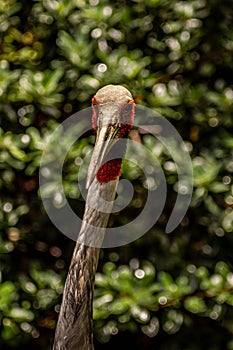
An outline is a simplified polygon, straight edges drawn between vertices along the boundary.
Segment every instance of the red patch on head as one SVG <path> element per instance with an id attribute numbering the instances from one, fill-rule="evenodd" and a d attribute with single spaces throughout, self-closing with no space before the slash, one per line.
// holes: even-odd
<path id="1" fill-rule="evenodd" d="M 116 180 L 121 174 L 120 173 L 122 161 L 122 159 L 112 159 L 101 166 L 96 176 L 98 181 L 102 183 L 106 183 L 112 180 Z"/>
<path id="2" fill-rule="evenodd" d="M 128 111 L 126 113 L 128 118 L 127 119 L 128 124 L 132 125 L 130 126 L 132 127 L 134 119 L 135 111 L 135 105 L 134 100 L 132 100 L 128 102 L 127 105 Z"/>
<path id="3" fill-rule="evenodd" d="M 116 180 L 121 174 L 120 173 L 122 163 L 122 159 L 113 159 L 109 161 L 102 165 L 96 175 L 97 179 L 100 183 L 106 183 L 112 180 Z M 131 129 L 133 124 L 135 111 L 135 105 L 134 100 L 129 101 L 129 102 L 122 106 L 120 114 L 121 114 L 121 128 L 120 132 L 118 136 L 120 138 L 127 137 L 129 132 Z M 95 132 L 97 129 L 98 107 L 99 103 L 93 96 L 92 101 L 92 127 Z"/>
<path id="4" fill-rule="evenodd" d="M 119 138 L 121 138 L 125 136 L 127 136 L 128 132 L 132 129 L 134 119 L 135 111 L 135 105 L 134 100 L 132 100 L 122 107 L 122 117 L 123 121 L 121 124 L 121 131 L 119 135 Z"/>
<path id="5" fill-rule="evenodd" d="M 92 99 L 92 127 L 95 132 L 97 129 L 97 118 L 98 110 L 97 112 L 98 104 L 99 104 L 97 100 L 96 100 L 94 96 Z"/>

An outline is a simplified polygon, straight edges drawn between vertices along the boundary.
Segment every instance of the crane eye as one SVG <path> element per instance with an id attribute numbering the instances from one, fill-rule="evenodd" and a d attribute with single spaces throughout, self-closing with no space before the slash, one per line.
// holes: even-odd
<path id="1" fill-rule="evenodd" d="M 124 120 L 131 123 L 131 119 L 133 118 L 135 111 L 135 105 L 134 100 L 131 100 L 123 106 L 121 116 L 122 114 L 123 120 Z"/>
<path id="2" fill-rule="evenodd" d="M 97 130 L 97 126 L 98 110 L 98 106 L 99 104 L 95 97 L 93 97 L 92 100 L 92 127 L 95 132 Z"/>

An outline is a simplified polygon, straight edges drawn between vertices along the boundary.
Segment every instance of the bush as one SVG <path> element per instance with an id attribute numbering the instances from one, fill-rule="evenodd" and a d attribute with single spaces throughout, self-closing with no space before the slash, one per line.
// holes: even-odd
<path id="1" fill-rule="evenodd" d="M 16 347 L 49 349 L 53 338 L 64 283 L 74 243 L 62 235 L 50 222 L 41 203 L 38 178 L 41 157 L 50 134 L 62 121 L 73 113 L 90 105 L 91 98 L 99 87 L 109 83 L 126 85 L 132 93 L 137 103 L 151 108 L 167 118 L 178 130 L 189 150 L 194 172 L 194 190 L 191 205 L 181 224 L 169 236 L 164 232 L 178 191 L 174 161 L 165 148 L 151 141 L 149 135 L 137 133 L 139 138 L 156 154 L 166 176 L 169 195 L 163 213 L 157 223 L 144 237 L 130 245 L 113 249 L 103 250 L 97 275 L 94 306 L 94 323 L 97 349 L 115 349 L 125 344 L 136 349 L 226 349 L 233 349 L 232 334 L 233 277 L 232 260 L 233 195 L 232 184 L 233 160 L 232 113 L 233 97 L 232 74 L 232 49 L 233 45 L 232 8 L 230 1 L 194 0 L 173 2 L 168 0 L 126 1 L 39 0 L 33 1 L 2 0 L 0 6 L 1 49 L 0 54 L 0 188 L 1 192 L 0 207 L 0 262 L 0 299 L 1 345 L 5 350 Z M 64 169 L 64 189 L 72 205 L 80 214 L 84 208 L 77 182 L 79 163 L 93 144 L 93 135 L 88 135 L 74 146 L 67 157 Z M 131 179 L 138 197 L 121 213 L 112 217 L 109 224 L 117 226 L 132 219 L 141 207 L 146 197 L 144 179 L 138 170 L 132 176 L 132 169 L 125 162 L 122 174 Z"/>

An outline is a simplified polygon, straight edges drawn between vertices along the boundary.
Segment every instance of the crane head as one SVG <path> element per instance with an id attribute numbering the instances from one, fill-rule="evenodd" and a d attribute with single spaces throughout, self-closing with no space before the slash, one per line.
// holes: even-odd
<path id="1" fill-rule="evenodd" d="M 125 149 L 124 145 L 119 144 L 119 148 L 116 152 L 117 146 L 117 140 L 127 137 L 133 123 L 135 106 L 133 98 L 130 92 L 125 87 L 118 85 L 107 85 L 100 89 L 92 99 L 92 126 L 96 133 L 96 141 L 88 171 L 86 186 L 88 189 L 95 176 L 99 183 L 105 183 L 117 179 L 120 175 L 121 164 Z"/>

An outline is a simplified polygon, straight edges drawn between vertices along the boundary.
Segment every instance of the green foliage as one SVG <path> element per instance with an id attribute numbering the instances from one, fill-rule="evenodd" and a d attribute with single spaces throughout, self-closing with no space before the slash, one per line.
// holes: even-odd
<path id="1" fill-rule="evenodd" d="M 185 322 L 185 318 L 193 314 L 197 314 L 202 317 L 208 317 L 214 320 L 220 319 L 225 310 L 224 305 L 231 305 L 232 301 L 233 281 L 233 275 L 228 266 L 225 262 L 220 261 L 216 264 L 213 275 L 209 273 L 208 269 L 203 266 L 197 268 L 193 265 L 188 265 L 174 280 L 170 273 L 159 271 L 155 279 L 155 268 L 150 262 L 146 261 L 140 263 L 137 259 L 131 259 L 129 266 L 122 265 L 117 268 L 115 264 L 111 262 L 107 262 L 103 268 L 103 274 L 98 273 L 96 276 L 96 286 L 94 308 L 94 318 L 97 334 L 101 341 L 108 341 L 110 335 L 119 331 L 136 329 L 139 324 L 143 333 L 150 337 L 154 337 L 158 332 L 160 324 L 165 332 L 171 335 L 177 333 Z M 159 308 L 168 308 L 168 312 L 161 317 L 157 317 Z M 156 327 L 149 328 L 152 322 L 152 324 L 156 321 Z M 178 311 L 183 309 L 183 313 Z M 112 324 L 115 325 L 113 329 Z"/>
<path id="2" fill-rule="evenodd" d="M 1 0 L 0 5 L 0 212 L 0 342 L 1 348 L 49 349 L 52 341 L 64 284 L 73 244 L 50 223 L 41 203 L 38 181 L 41 158 L 50 135 L 67 116 L 90 105 L 91 98 L 98 88 L 109 83 L 126 85 L 132 92 L 136 102 L 153 109 L 169 119 L 181 135 L 190 153 L 194 172 L 194 191 L 189 211 L 180 225 L 172 234 L 166 235 L 164 231 L 179 188 L 174 160 L 164 146 L 150 136 L 135 130 L 132 136 L 138 138 L 155 155 L 165 174 L 169 193 L 164 211 L 157 223 L 144 237 L 128 246 L 102 252 L 99 270 L 97 274 L 94 307 L 94 320 L 97 349 L 116 349 L 123 345 L 140 349 L 182 349 L 186 350 L 207 349 L 232 349 L 233 263 L 232 257 L 233 201 L 232 175 L 233 171 L 232 107 L 233 103 L 232 64 L 233 33 L 232 24 L 232 5 L 230 1 L 196 0 L 181 1 L 157 0 L 108 1 L 58 0 L 39 0 L 35 1 Z M 84 203 L 77 182 L 79 170 L 81 180 L 85 177 L 81 165 L 94 143 L 93 135 L 83 138 L 74 144 L 67 155 L 63 171 L 64 190 L 73 208 L 81 215 Z M 108 224 L 118 226 L 134 218 L 145 203 L 147 190 L 142 172 L 128 162 L 124 162 L 122 174 L 133 182 L 135 192 L 133 200 L 123 212 L 112 215 Z M 55 165 L 68 140 L 58 133 L 48 162 Z M 56 197 L 57 185 L 55 180 L 43 187 L 43 194 Z"/>

